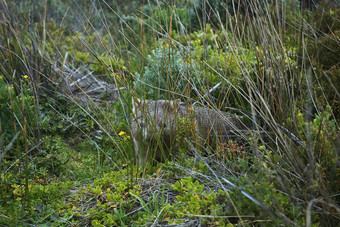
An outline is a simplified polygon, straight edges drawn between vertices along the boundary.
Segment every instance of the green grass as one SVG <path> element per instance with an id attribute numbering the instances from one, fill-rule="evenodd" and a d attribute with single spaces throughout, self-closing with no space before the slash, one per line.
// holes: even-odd
<path id="1" fill-rule="evenodd" d="M 0 29 L 0 226 L 16 225 L 95 226 L 143 226 L 194 222 L 216 226 L 274 226 L 281 225 L 332 226 L 339 222 L 339 126 L 339 60 L 340 9 L 338 4 L 321 1 L 313 7 L 300 6 L 300 1 L 229 1 L 225 4 L 215 0 L 183 1 L 107 1 L 61 3 L 54 1 L 0 1 L 2 16 Z M 145 99 L 179 99 L 187 105 L 204 106 L 240 115 L 249 129 L 237 132 L 241 135 L 234 141 L 215 142 L 210 145 L 198 141 L 191 119 L 179 119 L 177 140 L 179 152 L 159 164 L 149 154 L 146 166 L 139 166 L 131 137 L 132 97 Z M 111 104 L 106 93 L 99 104 L 91 100 L 85 105 L 66 90 L 65 80 L 71 78 L 67 68 L 85 74 L 90 72 L 97 78 L 120 87 L 121 100 Z M 148 149 L 158 149 L 155 145 L 147 144 Z"/>

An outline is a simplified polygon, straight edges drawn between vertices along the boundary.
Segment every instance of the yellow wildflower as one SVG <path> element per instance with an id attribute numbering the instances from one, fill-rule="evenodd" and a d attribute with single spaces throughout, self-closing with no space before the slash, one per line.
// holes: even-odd
<path id="1" fill-rule="evenodd" d="M 130 139 L 131 137 L 127 135 L 123 137 L 124 142 L 125 141 Z"/>
<path id="2" fill-rule="evenodd" d="M 122 130 L 119 134 L 119 136 L 121 136 L 127 133 L 123 131 Z"/>
<path id="3" fill-rule="evenodd" d="M 125 66 L 122 67 L 124 71 L 126 68 Z"/>
<path id="4" fill-rule="evenodd" d="M 26 75 L 24 75 L 23 78 L 27 79 L 29 77 Z"/>

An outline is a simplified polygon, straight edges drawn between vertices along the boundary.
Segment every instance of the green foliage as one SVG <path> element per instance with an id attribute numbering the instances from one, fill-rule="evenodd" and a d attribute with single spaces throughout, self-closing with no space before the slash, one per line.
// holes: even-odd
<path id="1" fill-rule="evenodd" d="M 232 5 L 230 1 L 208 0 L 195 0 L 189 2 L 188 9 L 188 13 L 190 24 L 194 29 L 202 29 L 203 26 L 205 26 L 203 22 L 208 23 L 215 27 L 218 27 L 226 22 L 226 14 L 229 13 L 233 14 Z M 235 2 L 237 8 L 238 6 L 238 2 Z"/>
<path id="2" fill-rule="evenodd" d="M 25 61 L 29 55 L 25 46 L 29 44 L 30 40 L 27 38 L 29 33 L 25 30 L 20 33 L 17 33 L 9 29 L 11 25 L 4 23 L 0 23 L 0 42 L 1 46 L 0 59 L 0 72 L 5 79 L 9 82 L 13 83 L 20 83 L 20 75 L 23 75 L 27 73 L 27 69 L 25 69 Z M 20 40 L 21 36 L 24 36 L 26 41 L 23 45 Z M 12 76 L 15 75 L 15 77 Z"/>
<path id="3" fill-rule="evenodd" d="M 102 56 L 98 56 L 97 61 L 99 60 L 100 61 L 96 64 L 92 63 L 90 64 L 90 68 L 93 69 L 95 74 L 104 74 L 108 72 L 119 72 L 127 68 L 124 65 L 123 60 L 119 59 L 117 59 L 117 57 L 105 54 L 100 55 Z"/>
<path id="4" fill-rule="evenodd" d="M 218 220 L 218 215 L 224 215 L 224 211 L 223 204 L 217 202 L 217 197 L 223 196 L 222 197 L 226 196 L 227 192 L 220 191 L 216 192 L 208 191 L 204 191 L 205 187 L 196 180 L 195 181 L 191 178 L 184 178 L 171 186 L 173 190 L 177 191 L 180 194 L 176 197 L 176 201 L 173 205 L 169 211 L 169 216 L 172 218 L 181 218 L 192 215 L 209 215 L 216 216 L 216 218 L 211 220 Z M 210 219 L 203 221 L 206 222 Z"/>
<path id="5" fill-rule="evenodd" d="M 237 178 L 238 184 L 246 185 L 241 189 L 255 198 L 270 209 L 274 211 L 279 212 L 291 218 L 293 217 L 297 217 L 301 211 L 297 206 L 293 206 L 290 202 L 290 198 L 285 194 L 277 190 L 274 184 L 270 180 L 263 177 L 268 175 L 265 170 L 259 170 L 257 176 L 252 176 L 251 178 L 245 177 Z M 265 220 L 268 220 L 268 224 L 263 226 L 281 225 L 284 220 L 273 217 L 267 217 L 271 214 L 257 204 L 252 201 L 248 198 L 239 190 L 235 190 L 230 193 L 230 197 L 238 211 L 249 215 L 253 215 L 257 217 L 261 217 Z"/>
<path id="6" fill-rule="evenodd" d="M 296 120 L 299 133 L 304 141 L 311 150 L 312 148 L 314 152 L 315 172 L 316 180 L 324 183 L 328 185 L 327 189 L 336 191 L 340 187 L 339 183 L 335 180 L 337 177 L 336 173 L 338 170 L 337 164 L 339 157 L 335 148 L 335 144 L 337 143 L 338 135 L 340 129 L 337 125 L 335 119 L 331 119 L 331 109 L 328 105 L 325 110 L 319 115 L 316 115 L 314 120 L 310 122 L 305 121 L 302 113 L 298 111 Z M 307 151 L 305 151 L 300 154 L 303 158 L 308 156 Z M 311 160 L 305 159 L 306 164 L 310 163 Z"/>
<path id="7" fill-rule="evenodd" d="M 58 95 L 53 99 L 49 99 L 45 96 L 41 96 L 43 101 L 41 107 L 43 115 L 42 130 L 45 132 L 56 134 L 73 135 L 81 133 L 77 127 L 78 125 L 82 125 L 82 131 L 85 133 L 90 133 L 93 129 L 97 129 L 98 125 L 91 118 L 86 112 L 79 108 L 79 106 L 72 102 L 68 100 L 65 96 Z"/>
<path id="8" fill-rule="evenodd" d="M 207 215 L 216 216 L 216 218 L 206 218 L 202 223 L 212 223 L 213 220 L 220 224 L 227 224 L 227 222 L 221 218 L 218 218 L 219 215 L 223 215 L 223 205 L 217 198 L 225 197 L 227 193 L 222 191 L 216 193 L 211 191 L 208 192 L 204 191 L 204 185 L 202 185 L 197 181 L 195 181 L 191 178 L 183 178 L 170 187 L 179 194 L 174 202 L 170 204 L 164 201 L 164 195 L 162 191 L 160 203 L 156 203 L 155 193 L 153 193 L 153 199 L 149 201 L 148 205 L 143 201 L 140 203 L 149 206 L 154 203 L 153 209 L 146 207 L 147 212 L 141 217 L 138 220 L 135 224 L 142 225 L 146 225 L 154 222 L 155 218 L 169 224 L 178 224 L 183 222 L 183 218 L 195 219 L 195 215 Z"/>
<path id="9" fill-rule="evenodd" d="M 66 26 L 57 26 L 54 20 L 50 19 L 44 26 L 40 23 L 37 23 L 33 26 L 37 36 L 42 38 L 47 35 L 46 41 L 40 44 L 39 48 L 40 48 L 43 55 L 50 59 L 59 59 L 75 66 L 78 66 L 87 64 L 91 70 L 93 70 L 95 74 L 109 74 L 109 72 L 120 72 L 124 67 L 124 61 L 119 57 L 115 55 L 113 49 L 115 48 L 109 35 L 104 35 L 103 37 L 99 37 L 97 33 L 93 32 L 92 34 L 76 31 L 72 34 Z M 31 45 L 31 39 L 23 42 Z M 109 52 L 109 54 L 104 52 L 104 50 Z M 68 57 L 67 60 L 63 58 Z"/>
<path id="10" fill-rule="evenodd" d="M 32 177 L 36 176 L 41 177 L 45 182 L 47 177 L 51 174 L 59 176 L 62 175 L 67 174 L 65 167 L 69 160 L 68 155 L 72 153 L 72 152 L 66 143 L 58 136 L 54 135 L 55 136 L 45 136 L 41 139 L 45 142 L 44 143 L 42 148 L 38 155 L 34 159 L 35 171 L 31 171 Z"/>
<path id="11" fill-rule="evenodd" d="M 130 210 L 133 205 L 132 200 L 127 200 L 126 193 L 129 192 L 139 195 L 141 190 L 139 186 L 131 187 L 131 181 L 127 178 L 128 170 L 112 172 L 112 164 L 106 165 L 101 168 L 108 172 L 102 176 L 96 171 L 96 156 L 92 154 L 97 150 L 88 143 L 84 142 L 72 148 L 58 137 L 44 138 L 46 141 L 40 155 L 45 155 L 45 157 L 39 156 L 34 158 L 31 165 L 30 179 L 29 186 L 31 202 L 31 206 L 26 213 L 21 207 L 25 204 L 25 194 L 24 185 L 20 184 L 9 184 L 9 182 L 19 182 L 23 176 L 17 175 L 7 174 L 5 184 L 1 183 L 0 203 L 5 205 L 0 207 L 0 211 L 5 215 L 0 217 L 0 223 L 12 223 L 20 224 L 24 222 L 28 222 L 34 224 L 40 224 L 51 225 L 52 223 L 60 225 L 68 225 L 72 222 L 77 223 L 85 215 L 95 215 L 91 220 L 104 220 L 105 225 L 112 225 L 114 219 L 117 224 L 122 218 L 123 223 L 129 223 L 130 218 L 125 217 L 126 210 Z M 79 212 L 78 205 L 82 205 L 86 198 L 95 197 L 96 201 L 98 200 L 97 208 L 86 210 L 86 214 Z M 70 193 L 70 187 L 78 188 L 80 183 L 92 183 L 94 184 L 76 190 L 78 194 Z M 109 208 L 117 214 L 114 218 L 106 214 L 97 214 Z M 19 162 L 14 166 L 19 168 L 23 164 Z M 53 181 L 56 176 L 58 180 Z M 79 150 L 79 153 L 73 149 Z M 97 180 L 93 181 L 97 176 Z M 7 204 L 3 202 L 7 200 Z"/>
<path id="12" fill-rule="evenodd" d="M 145 22 L 148 26 L 158 30 L 164 33 L 175 31 L 177 32 L 184 33 L 186 28 L 189 24 L 187 12 L 186 8 L 175 7 L 177 6 L 172 6 L 165 2 L 160 2 L 160 5 L 157 6 L 153 5 L 149 5 L 142 7 L 147 17 Z"/>
<path id="13" fill-rule="evenodd" d="M 189 63 L 188 60 L 188 56 L 185 56 L 183 51 L 177 49 L 171 44 L 161 42 L 159 47 L 151 52 L 153 53 L 147 57 L 148 61 L 148 65 L 144 69 L 143 75 L 135 72 L 135 83 L 134 81 L 135 91 L 138 96 L 148 99 L 168 99 L 179 94 L 186 95 L 186 93 L 191 93 L 192 87 L 196 87 L 202 83 L 202 79 L 195 73 L 195 62 Z"/>
<path id="14" fill-rule="evenodd" d="M 197 143 L 197 138 L 195 138 L 196 126 L 192 119 L 188 118 L 179 118 L 176 126 L 176 141 L 179 148 L 179 155 L 183 156 L 186 155 L 186 154 L 189 149 L 189 145 L 187 141 L 196 141 Z M 181 159 L 179 160 L 183 160 L 185 159 Z"/>
<path id="15" fill-rule="evenodd" d="M 321 80 L 321 82 L 320 80 L 321 85 L 317 90 L 318 93 L 322 93 L 326 95 L 326 100 L 320 100 L 320 103 L 324 106 L 328 106 L 324 103 L 328 102 L 332 109 L 334 116 L 337 121 L 340 119 L 340 104 L 339 93 L 334 91 L 340 91 L 340 76 L 339 78 L 340 72 L 340 67 L 338 66 L 333 66 L 331 69 L 325 72 L 322 72 L 323 75 L 320 76 Z M 327 89 L 327 88 L 330 84 L 330 82 L 333 89 Z M 340 54 L 340 49 L 339 52 Z"/>
<path id="16" fill-rule="evenodd" d="M 95 180 L 93 184 L 87 187 L 83 187 L 79 189 L 76 195 L 71 198 L 71 202 L 62 209 L 65 214 L 76 213 L 78 215 L 72 218 L 79 219 L 84 216 L 89 216 L 92 224 L 98 226 L 105 225 L 103 226 L 112 225 L 126 225 L 130 224 L 135 215 L 129 216 L 125 214 L 129 213 L 135 204 L 135 201 L 131 195 L 139 196 L 141 192 L 141 188 L 138 186 L 132 186 L 130 180 L 126 178 L 127 171 L 126 169 L 122 171 L 114 171 L 106 173 L 100 178 Z M 95 206 L 90 209 L 82 211 L 80 208 L 86 200 L 91 197 L 94 197 L 96 202 Z"/>
<path id="17" fill-rule="evenodd" d="M 11 106 L 9 102 L 14 98 L 11 97 L 15 97 L 14 87 L 10 86 L 7 85 L 4 81 L 2 76 L 0 76 L 0 110 L 1 134 L 2 132 L 1 139 L 5 139 L 5 143 L 9 142 L 10 139 L 13 138 L 14 134 L 15 134 L 14 129 L 13 115 L 11 108 Z M 9 120 L 12 119 L 12 121 Z"/>
<path id="18" fill-rule="evenodd" d="M 235 189 L 230 192 L 219 190 L 215 192 L 205 190 L 205 186 L 200 184 L 197 180 L 195 181 L 191 178 L 185 178 L 172 185 L 172 189 L 178 192 L 179 194 L 175 203 L 169 209 L 170 217 L 183 218 L 192 215 L 211 215 L 216 217 L 210 219 L 211 222 L 215 223 L 216 221 L 221 225 L 225 225 L 229 223 L 224 219 L 217 217 L 220 216 L 237 216 L 237 211 L 243 215 L 254 215 L 257 217 L 261 217 L 266 218 L 268 214 L 267 213 L 263 213 L 262 208 L 246 197 L 240 191 Z M 254 194 L 262 202 L 271 206 L 277 206 L 276 209 L 284 210 L 286 211 L 290 204 L 288 196 L 278 193 L 274 186 L 266 180 L 262 180 L 258 178 L 258 182 L 254 183 L 253 187 L 249 186 L 251 182 L 245 180 L 245 178 L 232 179 L 237 181 L 239 184 L 246 183 L 247 187 L 245 190 L 250 195 Z M 280 223 L 280 220 L 275 220 L 275 222 Z M 203 221 L 207 222 L 209 219 Z"/>
<path id="19" fill-rule="evenodd" d="M 336 37 L 340 37 L 340 27 L 339 30 L 334 31 L 332 35 L 324 35 L 318 38 L 316 41 L 310 42 L 308 49 L 308 53 L 316 59 L 315 61 L 322 67 L 325 69 L 329 69 L 338 64 L 339 62 L 338 57 L 339 59 L 340 47 L 340 41 Z"/>
<path id="20" fill-rule="evenodd" d="M 313 60 L 312 59 L 312 64 L 313 70 L 321 86 L 315 86 L 315 89 L 319 97 L 325 96 L 325 99 L 319 98 L 318 101 L 324 106 L 328 105 L 327 104 L 331 105 L 334 114 L 337 119 L 340 119 L 339 98 L 340 82 L 338 74 L 340 70 L 339 63 L 340 45 L 340 41 L 338 38 L 340 35 L 340 28 L 334 31 L 330 34 L 321 34 L 316 40 L 312 40 L 308 42 L 307 51 Z M 331 86 L 331 89 L 328 88 Z"/>
<path id="21" fill-rule="evenodd" d="M 243 48 L 235 47 L 235 42 L 239 42 L 236 40 L 231 42 L 233 39 L 232 33 L 221 30 L 214 30 L 208 23 L 205 30 L 199 30 L 187 35 L 174 34 L 174 38 L 182 44 L 187 45 L 190 51 L 188 62 L 195 62 L 195 69 L 202 77 L 203 85 L 201 82 L 200 92 L 204 94 L 211 88 L 220 83 L 222 84 L 210 94 L 219 101 L 219 106 L 226 104 L 229 106 L 233 105 L 235 107 L 246 105 L 243 99 L 239 93 L 235 91 L 236 89 L 243 90 L 247 87 L 244 79 L 245 67 L 250 75 L 256 71 L 256 68 L 260 68 L 259 64 L 263 64 L 257 61 L 257 51 L 252 48 Z M 241 46 L 241 42 L 237 44 Z"/>
<path id="22" fill-rule="evenodd" d="M 9 200 L 6 206 L 0 206 L 0 211 L 3 214 L 0 218 L 0 223 L 7 225 L 22 225 L 24 222 L 24 217 L 28 221 L 33 224 L 40 225 L 38 224 L 50 225 L 53 223 L 59 222 L 64 223 L 65 219 L 60 218 L 56 207 L 60 204 L 65 195 L 68 194 L 69 189 L 72 185 L 72 182 L 61 182 L 45 184 L 37 178 L 36 181 L 29 184 L 30 193 L 31 201 L 31 207 L 28 208 L 29 212 L 25 211 L 25 209 L 22 209 L 23 202 L 25 199 L 25 191 L 23 185 L 13 184 L 7 189 L 8 191 L 7 196 Z"/>
<path id="23" fill-rule="evenodd" d="M 227 143 L 220 143 L 216 148 L 215 154 L 217 159 L 228 163 L 232 169 L 237 168 L 238 172 L 240 170 L 239 169 L 242 165 L 240 159 L 242 159 L 242 162 L 248 163 L 247 162 L 250 158 L 248 153 L 244 146 L 238 144 L 232 141 L 228 141 Z"/>
<path id="24" fill-rule="evenodd" d="M 318 30 L 321 34 L 329 34 L 340 30 L 340 9 L 335 7 L 330 7 L 330 6 L 326 4 L 326 0 L 321 7 L 317 10 L 313 16 L 314 16 L 314 25 Z"/>
<path id="25" fill-rule="evenodd" d="M 22 23 L 19 23 L 20 19 L 16 17 L 14 12 L 8 10 L 6 2 L 3 5 L 3 19 L 0 24 L 0 43 L 1 47 L 0 54 L 0 72 L 4 77 L 7 82 L 16 85 L 16 90 L 18 91 L 21 83 L 22 75 L 29 75 L 31 81 L 38 84 L 40 81 L 40 76 L 43 74 L 47 74 L 51 72 L 51 64 L 39 49 L 43 39 L 41 34 L 36 31 L 36 26 L 26 21 Z"/>
<path id="26" fill-rule="evenodd" d="M 191 177 L 181 179 L 171 186 L 172 189 L 178 192 L 177 200 L 172 205 L 169 209 L 169 213 L 174 212 L 171 217 L 174 217 L 174 219 L 188 217 L 193 214 L 208 215 L 214 212 L 216 218 L 209 221 L 217 221 L 222 225 L 224 221 L 218 219 L 218 216 L 232 216 L 245 215 L 254 216 L 264 220 L 268 220 L 268 224 L 262 224 L 268 226 L 283 224 L 282 220 L 277 218 L 266 211 L 259 205 L 245 196 L 244 192 L 256 199 L 273 211 L 280 212 L 289 218 L 298 217 L 302 210 L 297 206 L 292 204 L 289 196 L 277 189 L 279 183 L 276 178 L 278 171 L 269 167 L 267 161 L 252 160 L 252 166 L 249 165 L 249 158 L 242 157 L 228 160 L 223 164 L 228 167 L 228 171 L 232 170 L 237 176 L 226 177 L 229 181 L 240 187 L 239 189 L 231 188 L 228 192 L 220 190 L 212 192 L 208 190 L 208 186 L 212 187 L 215 183 L 206 182 L 206 184 L 200 183 Z M 198 173 L 208 174 L 209 172 L 206 165 L 201 162 L 195 163 L 193 159 L 188 159 L 182 165 Z M 238 149 L 229 144 L 229 149 Z M 216 172 L 220 171 L 218 166 L 213 166 L 217 168 Z M 187 174 L 187 169 L 182 174 Z M 302 222 L 301 217 L 297 221 Z M 265 149 L 263 146 L 261 149 Z M 165 168 L 169 168 L 170 165 Z"/>
<path id="27" fill-rule="evenodd" d="M 22 126 L 24 122 L 24 117 L 23 110 L 25 113 L 26 123 L 29 125 L 34 125 L 37 119 L 35 115 L 35 107 L 34 97 L 32 96 L 32 92 L 29 87 L 29 78 L 27 75 L 23 75 L 21 80 L 22 86 L 21 90 L 21 94 L 18 95 L 15 88 L 11 85 L 6 83 L 5 82 L 2 76 L 0 76 L 0 114 L 1 132 L 0 139 L 3 140 L 2 144 L 6 146 L 11 144 L 11 140 L 19 131 L 22 137 Z"/>
<path id="28" fill-rule="evenodd" d="M 112 21 L 117 21 L 117 17 L 105 3 L 100 1 L 92 2 L 85 1 L 73 2 L 61 2 L 57 0 L 51 0 L 46 2 L 42 1 L 33 2 L 31 1 L 12 0 L 10 1 L 6 1 L 8 5 L 11 12 L 20 13 L 22 14 L 22 18 L 20 17 L 18 18 L 21 23 L 28 22 L 24 19 L 31 18 L 33 23 L 38 22 L 42 22 L 47 19 L 53 18 L 57 24 L 66 24 L 71 25 L 73 29 L 77 30 L 81 29 L 85 22 L 83 21 L 85 20 L 84 16 L 85 14 L 87 18 L 95 28 L 100 28 L 102 25 L 102 19 L 97 13 L 98 10 L 102 10 L 105 14 L 105 18 Z M 125 7 L 119 2 L 114 1 L 109 3 L 111 8 L 121 10 L 123 13 L 130 10 L 136 8 L 132 7 Z M 136 5 L 135 0 L 128 0 L 129 4 L 132 4 Z"/>
<path id="29" fill-rule="evenodd" d="M 167 199 L 165 197 L 164 190 L 164 186 L 162 192 L 156 191 L 154 191 L 150 197 L 148 199 L 147 203 L 139 196 L 134 194 L 130 192 L 131 195 L 137 199 L 140 203 L 145 212 L 139 212 L 139 218 L 134 224 L 138 225 L 147 223 L 151 223 L 155 218 L 156 217 L 163 217 L 163 212 L 168 210 L 170 206 Z"/>
<path id="30" fill-rule="evenodd" d="M 250 224 L 273 226 L 287 224 L 269 214 L 263 207 L 246 197 L 245 192 L 275 212 L 281 214 L 300 225 L 304 225 L 304 213 L 308 202 L 320 197 L 325 203 L 315 205 L 312 220 L 317 225 L 329 225 L 337 214 L 326 205 L 336 203 L 334 196 L 339 188 L 338 175 L 339 170 L 336 144 L 339 139 L 338 115 L 339 65 L 339 8 L 315 7 L 315 11 L 301 10 L 297 1 L 277 1 L 265 6 L 262 1 L 256 1 L 264 10 L 262 14 L 244 2 L 224 2 L 215 0 L 171 1 L 141 3 L 135 0 L 107 2 L 113 11 L 102 1 L 78 1 L 74 10 L 67 4 L 53 0 L 34 4 L 29 1 L 6 1 L 11 8 L 4 8 L 4 18 L 0 23 L 0 117 L 1 121 L 0 140 L 1 161 L 0 190 L 0 223 L 4 225 L 124 226 L 180 223 L 188 219 L 202 219 L 202 224 L 221 226 L 247 223 L 240 220 L 221 218 L 225 216 L 253 215 Z M 135 156 L 129 131 L 129 109 L 132 95 L 148 99 L 197 98 L 197 93 L 204 94 L 219 82 L 219 87 L 203 98 L 221 108 L 228 106 L 247 110 L 267 122 L 287 122 L 284 126 L 306 144 L 307 149 L 295 146 L 288 135 L 274 127 L 258 129 L 274 141 L 266 143 L 267 139 L 257 139 L 255 131 L 240 144 L 230 141 L 215 146 L 203 154 L 210 167 L 197 157 L 188 159 L 191 142 L 197 142 L 193 121 L 188 118 L 178 119 L 177 130 L 178 162 L 167 162 L 151 176 L 158 167 L 146 166 L 142 173 L 135 165 Z M 102 109 L 75 105 L 60 93 L 52 98 L 44 94 L 45 82 L 53 87 L 57 79 L 51 68 L 62 63 L 72 67 L 85 66 L 96 74 L 108 74 L 107 79 L 126 89 L 121 95 L 122 101 Z M 307 122 L 300 110 L 312 93 L 317 114 Z M 223 191 L 222 185 L 211 179 L 211 168 L 221 177 L 225 177 L 240 187 Z M 312 70 L 313 88 L 308 91 L 304 70 L 310 66 Z M 150 182 L 155 185 L 166 180 L 169 185 L 149 193 Z M 24 114 L 27 121 L 27 134 L 23 136 Z M 257 158 L 250 155 L 253 150 L 259 151 Z M 28 148 L 27 160 L 23 160 L 25 148 Z M 255 222 L 264 219 L 265 224 Z M 133 80 L 135 91 L 130 87 Z M 24 16 L 16 19 L 15 14 Z"/>

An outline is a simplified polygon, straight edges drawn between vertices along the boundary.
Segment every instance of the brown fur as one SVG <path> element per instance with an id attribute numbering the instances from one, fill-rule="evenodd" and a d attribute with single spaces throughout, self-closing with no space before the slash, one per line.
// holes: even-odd
<path id="1" fill-rule="evenodd" d="M 221 111 L 217 111 L 202 107 L 190 107 L 180 105 L 180 100 L 160 100 L 154 101 L 148 100 L 132 99 L 133 113 L 131 125 L 132 136 L 136 153 L 139 159 L 139 164 L 142 165 L 146 164 L 147 156 L 149 156 L 151 152 L 155 151 L 154 157 L 159 161 L 164 160 L 170 153 L 172 151 L 176 150 L 177 123 L 179 118 L 191 118 L 194 122 L 197 136 L 201 141 L 208 142 L 213 141 L 213 137 L 223 138 L 224 141 L 231 139 L 237 135 L 236 131 L 242 127 L 241 122 L 236 118 Z"/>

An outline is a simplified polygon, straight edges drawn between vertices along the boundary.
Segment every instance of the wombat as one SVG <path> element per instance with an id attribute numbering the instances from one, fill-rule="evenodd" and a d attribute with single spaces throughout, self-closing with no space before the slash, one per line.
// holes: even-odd
<path id="1" fill-rule="evenodd" d="M 236 117 L 221 111 L 212 110 L 205 107 L 188 106 L 180 104 L 180 100 L 159 100 L 155 101 L 149 100 L 143 100 L 135 98 L 132 99 L 133 113 L 131 123 L 131 129 L 134 146 L 140 165 L 145 165 L 148 155 L 153 155 L 157 161 L 162 161 L 166 159 L 171 152 L 177 150 L 176 138 L 177 134 L 177 125 L 180 118 L 187 118 L 192 119 L 196 134 L 195 136 L 204 142 L 210 143 L 215 138 L 222 138 L 224 142 L 237 136 L 240 128 L 243 128 L 242 122 Z M 149 152 L 157 152 L 154 154 Z"/>

